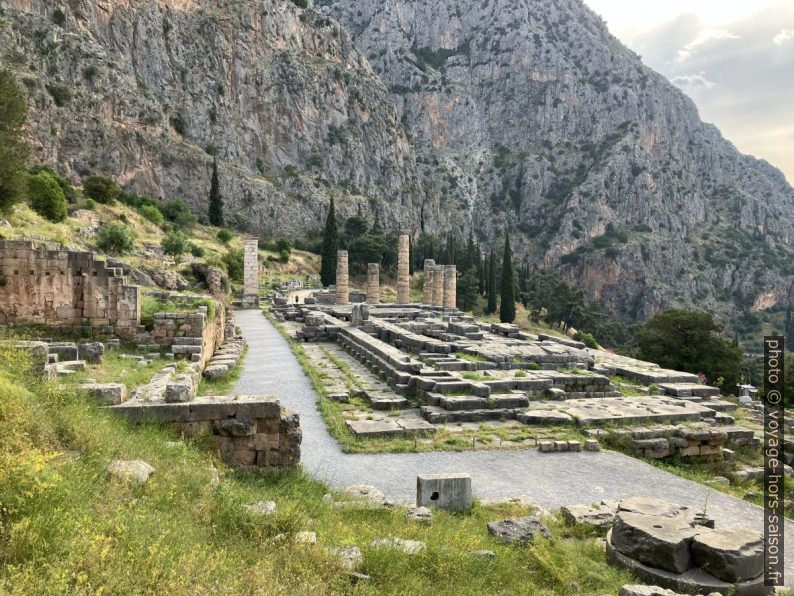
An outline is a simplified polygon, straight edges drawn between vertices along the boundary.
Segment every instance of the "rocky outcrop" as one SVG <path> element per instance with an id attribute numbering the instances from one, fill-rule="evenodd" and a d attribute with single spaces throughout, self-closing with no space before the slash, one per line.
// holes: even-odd
<path id="1" fill-rule="evenodd" d="M 185 200 L 200 214 L 206 213 L 212 160 L 217 159 L 228 224 L 267 237 L 303 238 L 321 227 L 330 196 L 335 196 L 341 219 L 359 212 L 393 229 L 466 237 L 470 228 L 488 246 L 510 228 L 518 257 L 536 266 L 556 269 L 627 320 L 640 319 L 667 305 L 708 308 L 724 315 L 781 304 L 794 277 L 794 192 L 780 172 L 767 163 L 739 153 L 714 127 L 701 121 L 693 102 L 608 33 L 605 23 L 579 0 L 486 0 L 480 1 L 320 0 L 305 10 L 288 1 L 128 0 L 9 0 L 0 9 L 0 56 L 17 74 L 31 102 L 29 125 L 35 159 L 55 164 L 75 182 L 90 171 L 112 176 L 131 190 Z"/>
<path id="2" fill-rule="evenodd" d="M 629 319 L 643 318 L 662 306 L 679 305 L 730 311 L 749 307 L 762 293 L 766 305 L 780 302 L 794 273 L 794 192 L 780 172 L 767 163 L 741 154 L 712 126 L 702 122 L 692 101 L 612 36 L 603 21 L 579 0 L 457 0 L 405 2 L 398 0 L 319 1 L 323 9 L 346 25 L 387 85 L 414 144 L 431 203 L 439 205 L 445 221 L 434 220 L 434 210 L 423 213 L 422 227 L 464 232 L 473 227 L 481 239 L 493 243 L 510 227 L 518 253 L 534 265 L 559 269 L 614 311 Z"/>

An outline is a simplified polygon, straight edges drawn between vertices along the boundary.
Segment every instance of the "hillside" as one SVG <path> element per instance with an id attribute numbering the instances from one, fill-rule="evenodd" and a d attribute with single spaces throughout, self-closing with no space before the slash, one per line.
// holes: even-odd
<path id="1" fill-rule="evenodd" d="M 610 35 L 604 23 L 578 0 L 386 1 L 319 2 L 307 10 L 288 0 L 249 2 L 90 0 L 80 3 L 13 0 L 0 10 L 0 57 L 15 70 L 31 101 L 29 122 L 35 160 L 54 164 L 74 181 L 96 171 L 140 192 L 184 200 L 199 213 L 205 214 L 212 160 L 217 159 L 230 225 L 271 238 L 317 236 L 330 197 L 334 195 L 342 219 L 355 214 L 421 235 L 466 237 L 472 228 L 483 245 L 492 245 L 510 227 L 517 257 L 535 266 L 556 269 L 626 321 L 641 320 L 666 305 L 708 309 L 731 321 L 750 308 L 781 308 L 794 278 L 794 191 L 772 165 L 741 154 L 714 127 L 701 121 L 693 102 Z"/>

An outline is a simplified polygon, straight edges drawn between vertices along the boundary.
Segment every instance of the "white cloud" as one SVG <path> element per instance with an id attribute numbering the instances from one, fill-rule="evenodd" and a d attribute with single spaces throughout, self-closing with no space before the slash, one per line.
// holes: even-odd
<path id="1" fill-rule="evenodd" d="M 676 61 L 681 62 L 686 60 L 699 51 L 704 46 L 719 41 L 739 39 L 741 37 L 725 29 L 704 29 L 698 33 L 694 39 L 678 51 Z"/>
<path id="2" fill-rule="evenodd" d="M 714 87 L 716 83 L 707 79 L 704 72 L 697 74 L 677 76 L 670 80 L 672 83 L 681 89 L 686 93 L 690 95 L 696 95 L 701 92 L 706 91 Z"/>
<path id="3" fill-rule="evenodd" d="M 777 45 L 781 45 L 789 40 L 794 39 L 794 29 L 783 29 L 773 38 L 773 42 Z"/>

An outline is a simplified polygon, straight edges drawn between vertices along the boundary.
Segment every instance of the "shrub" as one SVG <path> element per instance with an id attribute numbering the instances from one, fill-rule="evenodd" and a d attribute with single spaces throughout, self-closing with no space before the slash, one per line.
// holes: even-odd
<path id="1" fill-rule="evenodd" d="M 588 348 L 595 349 L 599 347 L 597 342 L 592 334 L 587 332 L 578 332 L 577 330 L 573 337 L 574 340 L 579 341 L 585 344 Z"/>
<path id="2" fill-rule="evenodd" d="M 51 175 L 45 172 L 41 172 L 37 174 L 28 176 L 28 199 L 31 208 L 38 213 L 51 221 L 58 222 L 63 221 L 67 215 L 67 202 L 64 194 L 57 182 Z"/>
<path id="3" fill-rule="evenodd" d="M 304 9 L 308 7 L 308 0 L 292 0 L 293 3 L 300 8 Z"/>
<path id="4" fill-rule="evenodd" d="M 104 224 L 99 230 L 97 236 L 97 246 L 99 249 L 112 254 L 122 254 L 130 251 L 134 245 L 135 236 L 132 230 L 125 225 L 118 223 Z"/>
<path id="5" fill-rule="evenodd" d="M 106 204 L 113 204 L 119 196 L 120 190 L 114 181 L 107 177 L 91 175 L 84 179 L 83 184 L 83 191 L 85 195 L 99 203 Z"/>
<path id="6" fill-rule="evenodd" d="M 50 83 L 45 86 L 48 91 L 55 102 L 56 106 L 61 107 L 67 104 L 72 98 L 72 93 L 70 88 L 66 85 L 54 83 Z"/>
<path id="7" fill-rule="evenodd" d="M 183 201 L 175 199 L 161 206 L 160 209 L 166 219 L 177 227 L 183 230 L 189 230 L 197 223 L 197 217 Z"/>
<path id="8" fill-rule="evenodd" d="M 243 281 L 243 253 L 242 249 L 230 249 L 223 257 L 223 262 L 227 270 L 230 279 L 239 283 Z"/>
<path id="9" fill-rule="evenodd" d="M 196 244 L 191 242 L 189 245 L 189 250 L 192 256 L 199 258 L 204 256 L 205 252 L 204 248 Z"/>
<path id="10" fill-rule="evenodd" d="M 177 259 L 188 250 L 188 238 L 184 233 L 178 230 L 171 230 L 162 238 L 161 245 L 165 254 L 173 256 Z"/>
<path id="11" fill-rule="evenodd" d="M 170 118 L 170 123 L 173 128 L 180 136 L 184 136 L 187 131 L 187 125 L 182 115 L 178 113 Z"/>
<path id="12" fill-rule="evenodd" d="M 233 237 L 233 233 L 229 230 L 224 228 L 224 229 L 219 230 L 216 236 L 218 240 L 224 244 L 227 244 Z"/>
<path id="13" fill-rule="evenodd" d="M 61 26 L 65 24 L 66 20 L 66 16 L 64 12 L 59 8 L 54 11 L 52 16 L 52 20 L 55 25 Z"/>
<path id="14" fill-rule="evenodd" d="M 44 164 L 38 164 L 30 168 L 29 172 L 32 174 L 37 174 L 41 172 L 46 172 L 57 182 L 63 192 L 65 197 L 70 204 L 76 202 L 79 197 L 79 193 L 69 182 L 65 177 L 61 175 L 51 166 Z"/>
<path id="15" fill-rule="evenodd" d="M 146 219 L 159 227 L 165 223 L 165 218 L 159 208 L 153 205 L 145 204 L 138 208 L 138 212 Z"/>

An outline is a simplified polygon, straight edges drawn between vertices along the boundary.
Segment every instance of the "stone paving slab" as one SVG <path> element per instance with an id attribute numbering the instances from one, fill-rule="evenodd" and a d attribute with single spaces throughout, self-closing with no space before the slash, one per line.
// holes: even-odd
<path id="1" fill-rule="evenodd" d="M 416 475 L 456 472 L 468 473 L 472 478 L 472 491 L 478 499 L 526 498 L 546 509 L 555 509 L 571 503 L 595 503 L 607 499 L 621 499 L 640 496 L 661 498 L 702 510 L 708 498 L 708 513 L 721 525 L 761 530 L 763 521 L 763 510 L 757 506 L 664 471 L 625 455 L 605 450 L 598 452 L 569 452 L 544 454 L 535 449 L 383 454 L 344 454 L 328 432 L 316 408 L 317 396 L 286 343 L 260 311 L 236 312 L 236 319 L 249 346 L 249 353 L 235 391 L 245 394 L 267 393 L 278 397 L 283 406 L 299 413 L 304 438 L 302 444 L 302 465 L 309 474 L 337 489 L 356 483 L 374 484 L 390 499 L 406 503 L 415 502 Z M 786 520 L 786 549 L 794 553 L 794 522 Z M 787 581 L 794 585 L 794 556 L 786 559 Z"/>

